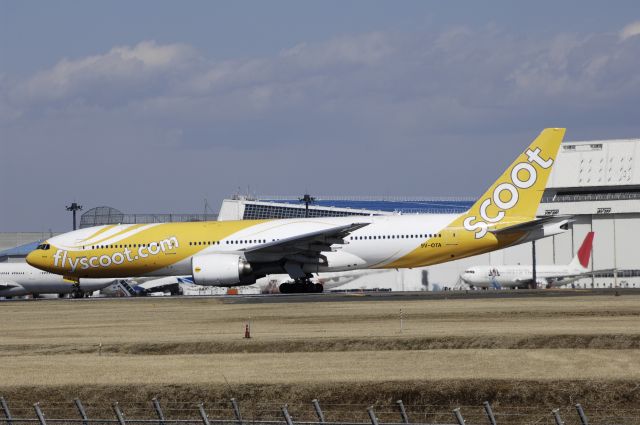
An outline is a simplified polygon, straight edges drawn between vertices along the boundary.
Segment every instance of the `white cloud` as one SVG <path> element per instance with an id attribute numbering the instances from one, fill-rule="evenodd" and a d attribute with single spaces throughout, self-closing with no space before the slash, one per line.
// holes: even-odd
<path id="1" fill-rule="evenodd" d="M 640 21 L 636 21 L 626 26 L 621 30 L 619 34 L 619 38 L 623 41 L 627 39 L 635 36 L 640 35 Z"/>
<path id="2" fill-rule="evenodd" d="M 144 41 L 134 46 L 117 46 L 106 53 L 73 60 L 63 59 L 50 69 L 44 70 L 19 83 L 9 94 L 18 104 L 33 105 L 43 102 L 62 101 L 79 98 L 92 104 L 92 97 L 97 102 L 105 98 L 113 100 L 117 94 L 125 99 L 145 91 L 162 75 L 181 72 L 188 68 L 197 57 L 194 49 L 187 45 L 179 44 L 158 45 L 153 41 Z"/>
<path id="3" fill-rule="evenodd" d="M 636 72 L 639 43 L 620 43 L 608 34 L 575 35 L 561 34 L 542 39 L 515 36 L 495 28 L 478 29 L 459 27 L 439 33 L 370 33 L 345 36 L 317 43 L 300 43 L 271 57 L 230 59 L 219 62 L 202 57 L 192 46 L 145 41 L 136 45 L 115 47 L 106 53 L 72 60 L 64 59 L 52 67 L 14 84 L 0 83 L 0 112 L 6 121 L 27 120 L 49 115 L 61 120 L 88 115 L 98 120 L 109 109 L 113 116 L 175 136 L 175 143 L 201 147 L 217 144 L 254 147 L 265 137 L 282 144 L 304 139 L 335 140 L 343 138 L 370 143 L 384 143 L 389 137 L 410 142 L 425 133 L 476 132 L 493 122 L 507 122 L 512 126 L 541 126 L 523 119 L 527 116 L 550 117 L 579 110 L 586 117 L 635 105 L 640 95 L 640 78 Z"/>

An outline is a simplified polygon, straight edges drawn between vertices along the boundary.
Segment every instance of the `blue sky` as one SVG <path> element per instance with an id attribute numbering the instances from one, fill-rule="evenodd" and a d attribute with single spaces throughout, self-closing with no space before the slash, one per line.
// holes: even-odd
<path id="1" fill-rule="evenodd" d="M 522 148 L 545 126 L 566 126 L 568 140 L 640 137 L 640 2 L 617 1 L 614 8 L 602 2 L 576 1 L 556 2 L 298 1 L 168 2 L 0 1 L 0 172 L 2 199 L 20 208 L 0 210 L 0 230 L 65 230 L 69 220 L 63 206 L 75 199 L 87 207 L 107 204 L 128 212 L 200 212 L 205 197 L 212 206 L 241 187 L 263 194 L 414 195 L 432 196 L 475 195 L 483 191 Z"/>

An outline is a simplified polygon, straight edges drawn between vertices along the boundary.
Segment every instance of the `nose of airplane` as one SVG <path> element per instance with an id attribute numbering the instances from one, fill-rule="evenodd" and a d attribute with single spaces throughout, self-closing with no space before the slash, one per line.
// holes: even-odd
<path id="1" fill-rule="evenodd" d="M 31 251 L 26 257 L 26 262 L 30 265 L 34 267 L 36 267 L 38 266 L 37 261 L 37 255 L 35 250 L 33 251 Z"/>
<path id="2" fill-rule="evenodd" d="M 47 244 L 40 244 L 37 248 L 32 251 L 27 255 L 26 260 L 28 264 L 34 267 L 42 269 L 46 265 L 49 258 L 49 252 L 47 249 L 51 246 Z"/>

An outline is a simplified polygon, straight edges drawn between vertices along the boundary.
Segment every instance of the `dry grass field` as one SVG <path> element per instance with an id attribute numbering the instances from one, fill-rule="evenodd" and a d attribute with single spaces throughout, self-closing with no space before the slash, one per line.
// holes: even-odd
<path id="1" fill-rule="evenodd" d="M 235 303 L 233 298 L 9 302 L 0 304 L 0 394 L 15 400 L 27 395 L 37 401 L 56 403 L 78 395 L 95 402 L 114 399 L 147 400 L 157 394 L 180 399 L 236 396 L 241 400 L 307 402 L 316 395 L 335 402 L 374 403 L 402 398 L 408 403 L 425 404 L 442 403 L 474 404 L 490 398 L 494 403 L 548 405 L 584 400 L 600 406 L 606 403 L 629 407 L 640 402 L 640 295 L 542 298 L 394 301 L 363 300 L 310 303 Z M 252 339 L 243 339 L 244 324 L 251 322 Z M 404 319 L 400 331 L 400 309 Z"/>

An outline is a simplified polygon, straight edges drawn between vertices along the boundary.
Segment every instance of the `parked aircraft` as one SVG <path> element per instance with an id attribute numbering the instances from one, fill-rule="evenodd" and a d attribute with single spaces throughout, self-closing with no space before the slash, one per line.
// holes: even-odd
<path id="1" fill-rule="evenodd" d="M 64 275 L 68 278 L 193 275 L 196 284 L 222 286 L 248 285 L 269 274 L 287 273 L 294 280 L 293 284 L 285 283 L 280 286 L 281 292 L 317 292 L 323 289 L 311 281 L 312 274 L 317 273 L 363 269 L 410 268 L 437 264 L 499 249 L 563 232 L 568 226 L 568 218 L 555 216 L 536 218 L 536 212 L 566 129 L 552 128 L 543 131 L 516 159 L 467 212 L 460 214 L 441 214 L 283 219 L 97 226 L 78 230 L 51 238 L 29 254 L 26 260 L 32 265 L 43 270 Z"/>
<path id="2" fill-rule="evenodd" d="M 503 266 L 478 266 L 467 269 L 460 277 L 467 284 L 474 287 L 485 288 L 491 287 L 496 289 L 507 288 L 526 288 L 533 287 L 533 265 L 505 265 Z M 591 257 L 594 232 L 589 232 L 586 236 L 578 251 L 570 263 L 566 265 L 542 265 L 536 266 L 536 287 L 550 287 L 567 285 L 586 275 L 595 273 L 587 268 Z"/>
<path id="3" fill-rule="evenodd" d="M 4 263 L 0 265 L 0 297 L 7 297 L 48 294 L 71 294 L 75 297 L 82 297 L 84 294 L 99 290 L 108 286 L 115 280 L 112 278 L 103 278 L 99 279 L 83 278 L 77 283 L 63 280 L 63 276 L 40 270 L 25 263 Z"/>

